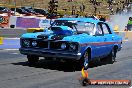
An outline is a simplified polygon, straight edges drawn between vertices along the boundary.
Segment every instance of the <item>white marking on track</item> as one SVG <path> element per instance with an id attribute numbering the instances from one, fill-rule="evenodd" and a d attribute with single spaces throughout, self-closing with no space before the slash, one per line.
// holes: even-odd
<path id="1" fill-rule="evenodd" d="M 9 51 L 16 50 L 20 50 L 18 49 L 0 49 L 0 50 Z"/>
<path id="2" fill-rule="evenodd" d="M 16 55 L 16 54 L 20 54 L 18 53 L 10 53 Z"/>
<path id="3" fill-rule="evenodd" d="M 21 39 L 19 38 L 3 38 L 6 39 Z"/>

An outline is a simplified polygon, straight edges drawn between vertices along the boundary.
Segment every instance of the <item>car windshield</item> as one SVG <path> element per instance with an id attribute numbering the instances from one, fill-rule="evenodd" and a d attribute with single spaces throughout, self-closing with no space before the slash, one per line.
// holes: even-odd
<path id="1" fill-rule="evenodd" d="M 52 24 L 52 26 L 68 26 L 73 25 L 73 22 L 72 21 L 64 20 L 55 20 Z"/>
<path id="2" fill-rule="evenodd" d="M 53 26 L 67 26 L 73 29 L 77 29 L 75 28 L 76 24 L 76 23 L 72 21 L 64 20 L 56 20 L 50 25 Z"/>
<path id="3" fill-rule="evenodd" d="M 77 31 L 75 32 L 80 32 L 85 33 L 83 32 L 90 34 L 92 33 L 94 28 L 94 24 L 89 22 L 77 21 L 73 21 L 69 20 L 71 21 L 67 20 L 55 20 L 52 24 L 51 26 L 67 26 L 75 30 Z"/>
<path id="4" fill-rule="evenodd" d="M 76 27 L 78 31 L 83 32 L 87 32 L 85 33 L 91 34 L 93 32 L 95 24 L 94 23 L 86 22 L 77 22 L 77 23 Z"/>

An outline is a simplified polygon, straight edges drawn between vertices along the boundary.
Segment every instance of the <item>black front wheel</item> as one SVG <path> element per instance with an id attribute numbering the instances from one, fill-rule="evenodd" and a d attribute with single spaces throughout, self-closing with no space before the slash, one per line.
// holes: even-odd
<path id="1" fill-rule="evenodd" d="M 84 67 L 85 70 L 87 70 L 89 66 L 89 55 L 87 51 L 83 54 L 83 55 L 79 62 L 79 63 L 82 69 Z"/>
<path id="2" fill-rule="evenodd" d="M 88 56 L 88 52 L 86 51 L 84 55 L 84 59 L 83 57 L 84 61 L 84 69 L 87 70 L 89 66 Z"/>
<path id="3" fill-rule="evenodd" d="M 53 60 L 53 58 L 51 57 L 44 57 L 46 61 L 47 60 Z"/>
<path id="4" fill-rule="evenodd" d="M 27 58 L 30 65 L 34 65 L 39 61 L 39 57 L 37 56 L 31 55 L 27 55 Z"/>

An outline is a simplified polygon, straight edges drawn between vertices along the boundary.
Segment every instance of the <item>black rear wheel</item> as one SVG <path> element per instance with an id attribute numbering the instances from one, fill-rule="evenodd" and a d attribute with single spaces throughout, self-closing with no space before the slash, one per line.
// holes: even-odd
<path id="1" fill-rule="evenodd" d="M 110 53 L 107 57 L 108 58 L 106 58 L 108 63 L 112 64 L 116 61 L 116 57 L 117 49 L 113 48 Z"/>
<path id="2" fill-rule="evenodd" d="M 112 49 L 112 50 L 109 56 L 110 63 L 114 63 L 116 60 L 116 49 Z"/>

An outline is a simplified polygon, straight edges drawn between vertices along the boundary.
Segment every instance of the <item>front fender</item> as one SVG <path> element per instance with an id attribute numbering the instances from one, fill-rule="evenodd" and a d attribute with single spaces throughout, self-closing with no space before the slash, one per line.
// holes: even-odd
<path id="1" fill-rule="evenodd" d="M 90 48 L 92 50 L 91 46 L 80 46 L 81 50 L 80 48 L 81 56 L 82 57 L 86 51 Z"/>

